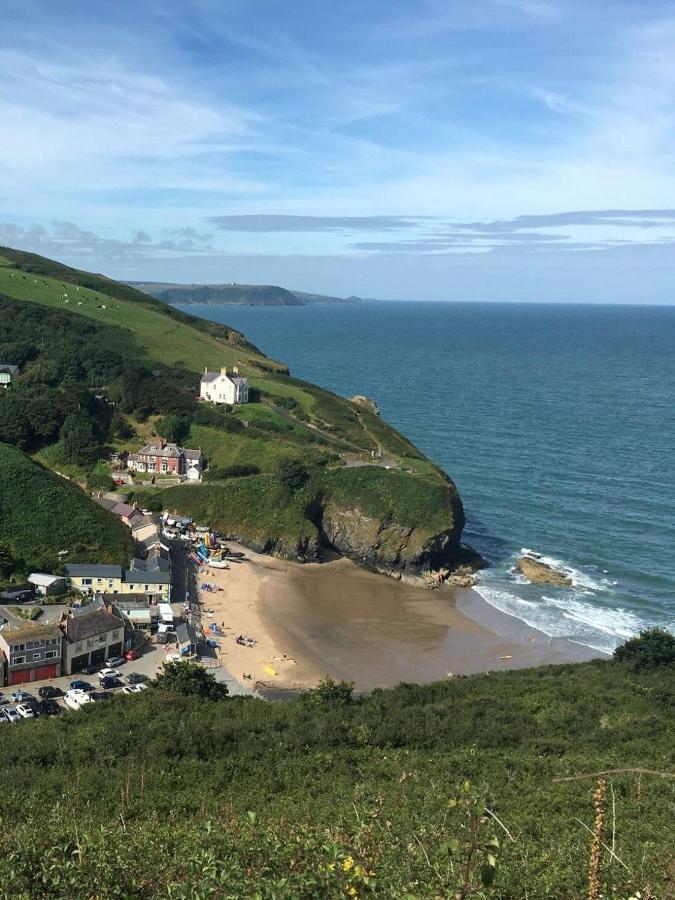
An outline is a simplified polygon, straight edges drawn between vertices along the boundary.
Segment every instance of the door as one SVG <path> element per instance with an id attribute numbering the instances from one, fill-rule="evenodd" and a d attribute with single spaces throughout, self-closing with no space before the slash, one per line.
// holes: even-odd
<path id="1" fill-rule="evenodd" d="M 34 676 L 31 680 L 41 680 L 57 677 L 57 663 L 52 663 L 33 670 Z"/>
<path id="2" fill-rule="evenodd" d="M 10 673 L 9 680 L 9 684 L 13 685 L 26 683 L 31 681 L 31 669 L 26 669 L 15 671 Z"/>

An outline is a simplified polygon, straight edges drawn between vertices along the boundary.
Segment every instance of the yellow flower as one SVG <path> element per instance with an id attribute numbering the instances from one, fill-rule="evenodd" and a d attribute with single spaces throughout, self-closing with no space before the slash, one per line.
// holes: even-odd
<path id="1" fill-rule="evenodd" d="M 365 871 L 363 867 L 359 865 L 357 865 L 354 870 L 354 875 L 358 877 L 362 877 L 365 875 Z"/>
<path id="2" fill-rule="evenodd" d="M 328 868 L 329 871 L 334 871 L 335 869 L 335 863 L 330 863 L 327 868 Z"/>
<path id="3" fill-rule="evenodd" d="M 347 893 L 352 897 L 357 896 L 357 891 L 356 887 L 352 886 L 351 885 L 348 889 Z"/>
<path id="4" fill-rule="evenodd" d="M 344 860 L 342 864 L 343 871 L 348 872 L 352 869 L 354 865 L 354 861 L 352 857 L 348 855 Z"/>

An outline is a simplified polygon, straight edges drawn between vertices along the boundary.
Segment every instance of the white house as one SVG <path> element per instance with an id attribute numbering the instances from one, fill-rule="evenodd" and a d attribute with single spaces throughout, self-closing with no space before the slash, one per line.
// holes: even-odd
<path id="1" fill-rule="evenodd" d="M 225 366 L 218 372 L 210 372 L 206 368 L 200 384 L 200 398 L 215 404 L 223 404 L 236 405 L 248 402 L 249 387 L 247 378 L 240 376 L 238 368 L 234 367 L 230 375 Z"/>
<path id="2" fill-rule="evenodd" d="M 0 387 L 7 388 L 10 384 L 13 378 L 15 378 L 19 373 L 19 368 L 17 365 L 0 363 Z"/>

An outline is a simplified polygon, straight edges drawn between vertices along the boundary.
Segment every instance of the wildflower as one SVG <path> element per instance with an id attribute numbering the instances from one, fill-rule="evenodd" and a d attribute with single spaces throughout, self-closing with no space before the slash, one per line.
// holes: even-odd
<path id="1" fill-rule="evenodd" d="M 329 863 L 327 867 L 330 872 L 331 870 L 331 872 L 335 870 L 335 863 Z"/>
<path id="2" fill-rule="evenodd" d="M 354 865 L 354 861 L 352 857 L 348 855 L 344 860 L 342 864 L 343 871 L 348 872 L 352 869 Z"/>
<path id="3" fill-rule="evenodd" d="M 357 896 L 357 891 L 356 887 L 352 885 L 348 888 L 347 892 L 351 897 Z"/>

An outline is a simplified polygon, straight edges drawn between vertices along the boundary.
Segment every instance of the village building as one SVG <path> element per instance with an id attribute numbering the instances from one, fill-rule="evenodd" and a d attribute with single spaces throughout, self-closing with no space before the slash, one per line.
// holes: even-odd
<path id="1" fill-rule="evenodd" d="M 124 502 L 116 502 L 109 510 L 128 526 L 132 527 L 135 521 L 143 518 L 143 513 L 138 509 Z"/>
<path id="2" fill-rule="evenodd" d="M 164 552 L 158 547 L 150 551 L 146 559 L 135 558 L 132 562 L 130 569 L 124 572 L 122 592 L 126 594 L 141 593 L 148 595 L 158 603 L 170 598 L 171 574 L 171 568 L 170 561 L 164 556 Z"/>
<path id="3" fill-rule="evenodd" d="M 43 573 L 31 573 L 28 578 L 28 582 L 33 585 L 36 594 L 42 596 L 57 596 L 65 592 L 66 585 L 64 577 Z"/>
<path id="4" fill-rule="evenodd" d="M 160 537 L 159 527 L 154 516 L 150 515 L 143 515 L 140 519 L 136 519 L 132 524 L 132 533 L 133 539 L 147 551 L 159 545 Z"/>
<path id="5" fill-rule="evenodd" d="M 92 593 L 98 591 L 105 591 L 113 593 L 118 593 L 122 590 L 123 570 L 121 566 L 100 564 L 66 564 L 64 568 L 67 582 L 69 587 L 74 588 L 85 593 Z"/>
<path id="6" fill-rule="evenodd" d="M 59 676 L 62 671 L 62 635 L 58 625 L 43 625 L 36 623 L 29 622 L 11 627 L 5 626 L 0 632 L 0 650 L 3 658 L 2 677 L 3 685 L 16 685 Z"/>
<path id="7" fill-rule="evenodd" d="M 18 375 L 20 370 L 17 365 L 11 364 L 0 363 L 0 388 L 8 388 L 14 378 Z"/>
<path id="8" fill-rule="evenodd" d="M 185 476 L 191 480 L 200 480 L 204 465 L 204 458 L 200 449 L 195 450 L 180 447 L 174 443 L 168 443 L 162 440 L 157 440 L 146 445 L 137 453 L 130 453 L 127 459 L 127 467 L 135 471 L 154 475 Z"/>
<path id="9" fill-rule="evenodd" d="M 159 613 L 157 605 L 151 603 L 147 594 L 137 593 L 115 595 L 109 594 L 100 595 L 103 602 L 107 607 L 113 607 L 136 629 L 140 629 L 151 632 L 153 624 L 157 621 Z"/>
<path id="10" fill-rule="evenodd" d="M 218 372 L 210 372 L 206 368 L 200 383 L 200 399 L 216 404 L 238 405 L 248 402 L 249 388 L 248 379 L 239 375 L 238 367 L 234 367 L 231 374 L 230 374 L 225 366 Z"/>
<path id="11" fill-rule="evenodd" d="M 95 601 L 78 609 L 72 609 L 69 616 L 62 621 L 60 627 L 63 637 L 63 674 L 76 674 L 91 665 L 103 667 L 106 660 L 112 657 L 121 656 L 124 648 L 124 623 L 122 619 L 107 610 L 101 602 Z"/>
<path id="12" fill-rule="evenodd" d="M 178 647 L 178 651 L 182 657 L 190 659 L 196 656 L 197 650 L 197 636 L 193 627 L 189 624 L 179 624 L 176 628 L 176 638 Z"/>

